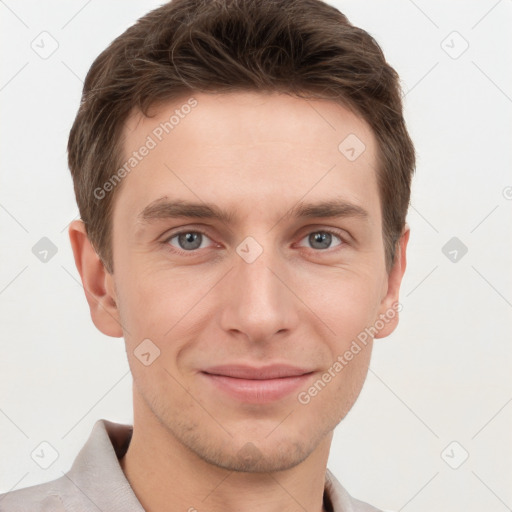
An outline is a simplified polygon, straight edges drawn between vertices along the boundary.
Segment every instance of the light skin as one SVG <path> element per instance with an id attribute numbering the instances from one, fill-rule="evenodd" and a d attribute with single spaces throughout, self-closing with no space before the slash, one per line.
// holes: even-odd
<path id="1" fill-rule="evenodd" d="M 305 100 L 281 94 L 241 92 L 217 95 L 195 94 L 198 105 L 176 125 L 117 187 L 113 213 L 113 274 L 108 273 L 90 244 L 81 221 L 73 221 L 68 232 L 95 326 L 106 335 L 124 338 L 133 379 L 134 433 L 127 453 L 119 462 L 144 509 L 150 512 L 170 510 L 285 512 L 299 510 L 322 512 L 325 474 L 333 430 L 356 401 L 368 371 L 372 340 L 306 404 L 298 402 L 298 393 L 309 389 L 351 345 L 361 332 L 394 309 L 405 269 L 409 228 L 404 229 L 393 267 L 386 272 L 380 201 L 376 178 L 376 139 L 365 121 L 345 107 L 326 100 Z M 285 364 L 309 370 L 295 391 L 263 403 L 245 401 L 218 388 L 204 372 L 215 365 L 241 364 L 258 368 L 271 364 Z M 125 155 L 141 147 L 158 124 L 168 119 L 188 98 L 155 107 L 155 117 L 147 118 L 134 111 L 125 125 Z M 152 208 L 153 214 L 144 219 L 142 212 L 158 200 L 176 205 L 177 200 L 212 205 L 232 213 L 229 219 L 163 216 L 170 208 Z M 296 217 L 298 205 L 339 201 L 345 204 L 339 216 Z M 355 134 L 367 148 L 352 162 L 337 147 L 350 134 Z M 147 367 L 133 353 L 145 338 L 159 348 L 161 354 Z M 395 329 L 399 318 L 397 312 L 374 337 L 385 337 Z M 240 247 L 261 253 L 252 263 L 241 257 Z M 241 244 L 250 236 L 258 245 Z"/>

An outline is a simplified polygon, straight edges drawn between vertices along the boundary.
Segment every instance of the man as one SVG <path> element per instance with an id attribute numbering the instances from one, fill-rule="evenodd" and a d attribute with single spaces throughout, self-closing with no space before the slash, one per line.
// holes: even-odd
<path id="1" fill-rule="evenodd" d="M 70 134 L 68 152 L 81 219 L 70 224 L 69 235 L 94 324 L 105 335 L 124 338 L 133 381 L 134 422 L 133 427 L 99 419 L 70 471 L 58 480 L 1 495 L 0 510 L 133 511 L 377 511 L 352 497 L 326 468 L 333 431 L 354 404 L 365 380 L 374 338 L 388 336 L 398 324 L 399 289 L 405 269 L 409 230 L 405 222 L 415 153 L 403 119 L 397 73 L 386 63 L 379 45 L 364 31 L 351 25 L 339 11 L 318 0 L 173 0 L 143 17 L 116 40 L 94 62 L 85 81 L 82 102 Z"/>

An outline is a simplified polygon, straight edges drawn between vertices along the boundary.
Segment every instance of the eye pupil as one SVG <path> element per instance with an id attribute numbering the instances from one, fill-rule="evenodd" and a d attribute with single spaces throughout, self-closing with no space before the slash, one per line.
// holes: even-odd
<path id="1" fill-rule="evenodd" d="M 310 235 L 309 240 L 312 246 L 317 249 L 324 249 L 329 248 L 332 240 L 332 234 L 325 232 L 317 232 Z M 318 242 L 320 246 L 316 245 Z"/>
<path id="2" fill-rule="evenodd" d="M 190 250 L 197 249 L 201 244 L 201 240 L 202 234 L 194 232 L 190 232 L 186 233 L 178 235 L 178 240 L 179 244 L 182 249 Z M 186 244 L 191 244 L 191 246 Z"/>

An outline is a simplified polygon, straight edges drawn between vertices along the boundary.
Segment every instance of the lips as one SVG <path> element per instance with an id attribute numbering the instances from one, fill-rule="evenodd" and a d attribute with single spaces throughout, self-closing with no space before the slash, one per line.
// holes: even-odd
<path id="1" fill-rule="evenodd" d="M 261 380 L 294 377 L 310 373 L 312 370 L 286 365 L 280 365 L 276 364 L 258 368 L 254 367 L 239 365 L 228 365 L 211 367 L 203 372 L 213 375 L 217 375 L 241 379 Z"/>
<path id="2" fill-rule="evenodd" d="M 211 367 L 200 373 L 214 389 L 218 390 L 229 397 L 245 403 L 262 404 L 279 400 L 284 398 L 300 387 L 304 386 L 314 373 L 312 370 L 293 366 L 276 364 L 263 367 L 254 367 L 242 365 L 227 365 Z"/>

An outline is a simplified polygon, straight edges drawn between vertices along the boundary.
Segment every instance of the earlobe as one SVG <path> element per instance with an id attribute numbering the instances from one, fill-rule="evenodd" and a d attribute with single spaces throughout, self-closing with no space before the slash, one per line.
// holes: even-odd
<path id="1" fill-rule="evenodd" d="M 123 337 L 123 331 L 120 321 L 119 311 L 117 306 L 113 276 L 107 272 L 101 260 L 89 240 L 83 220 L 76 220 L 71 223 L 68 231 L 77 269 L 80 275 L 93 322 L 103 334 L 114 337 Z"/>
<path id="2" fill-rule="evenodd" d="M 379 310 L 379 315 L 380 325 L 384 324 L 382 328 L 375 334 L 375 338 L 383 338 L 389 335 L 394 331 L 398 324 L 400 307 L 399 300 L 399 293 L 402 280 L 406 267 L 406 252 L 410 234 L 410 227 L 406 224 L 398 243 L 393 266 L 387 278 L 387 292 L 381 303 Z"/>

